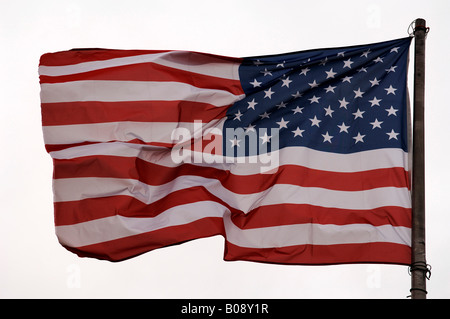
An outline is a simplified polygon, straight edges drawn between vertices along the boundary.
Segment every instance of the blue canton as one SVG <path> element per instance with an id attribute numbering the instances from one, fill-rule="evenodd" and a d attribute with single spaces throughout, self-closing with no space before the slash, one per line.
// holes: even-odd
<path id="1" fill-rule="evenodd" d="M 263 145 L 269 148 L 276 133 L 279 140 L 277 147 L 302 146 L 317 150 L 344 154 L 382 148 L 400 148 L 407 152 L 408 137 L 407 116 L 407 74 L 410 37 L 396 40 L 368 45 L 305 51 L 279 55 L 245 58 L 239 69 L 241 83 L 246 96 L 228 109 L 224 129 L 234 129 L 234 136 L 224 135 L 224 149 L 227 155 L 232 155 L 240 147 L 246 147 L 245 155 L 255 155 L 245 143 L 247 135 L 258 132 L 258 148 L 260 153 Z"/>

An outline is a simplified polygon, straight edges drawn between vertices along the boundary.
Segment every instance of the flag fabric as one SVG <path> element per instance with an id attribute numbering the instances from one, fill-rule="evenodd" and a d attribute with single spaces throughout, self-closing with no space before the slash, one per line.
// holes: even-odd
<path id="1" fill-rule="evenodd" d="M 291 264 L 388 263 L 409 265 L 411 256 L 411 206 L 408 155 L 409 138 L 407 76 L 410 37 L 378 43 L 245 58 L 234 58 L 196 52 L 178 51 L 83 49 L 44 54 L 39 64 L 42 121 L 45 146 L 53 161 L 54 217 L 57 237 L 61 245 L 80 256 L 119 261 L 159 248 L 199 238 L 220 235 L 225 239 L 224 259 Z"/>

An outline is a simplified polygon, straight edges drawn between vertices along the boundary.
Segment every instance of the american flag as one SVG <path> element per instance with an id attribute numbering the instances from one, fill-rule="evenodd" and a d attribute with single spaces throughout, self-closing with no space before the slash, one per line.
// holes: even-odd
<path id="1" fill-rule="evenodd" d="M 116 261 L 130 258 L 157 248 L 220 234 L 225 238 L 225 260 L 242 260 L 287 264 L 330 264 L 368 262 L 410 264 L 411 228 L 411 206 L 408 159 L 408 142 L 409 138 L 407 76 L 410 37 L 375 44 L 313 50 L 259 57 L 233 58 L 196 52 L 98 49 L 74 50 L 44 54 L 40 61 L 41 104 L 44 141 L 54 165 L 53 185 L 56 234 L 62 245 L 80 256 Z"/>

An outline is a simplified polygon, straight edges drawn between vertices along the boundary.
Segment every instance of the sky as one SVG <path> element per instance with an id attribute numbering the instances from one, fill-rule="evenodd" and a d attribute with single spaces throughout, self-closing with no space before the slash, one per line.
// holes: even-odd
<path id="1" fill-rule="evenodd" d="M 1 0 L 0 5 L 0 137 L 0 203 L 0 298 L 167 298 L 346 299 L 406 299 L 409 294 L 410 278 L 407 266 L 378 265 L 289 266 L 236 261 L 223 262 L 224 239 L 220 236 L 200 239 L 150 252 L 126 261 L 115 263 L 78 257 L 64 249 L 58 242 L 54 232 L 52 182 L 52 161 L 44 147 L 41 122 L 38 70 L 39 58 L 44 53 L 80 48 L 171 50 L 188 50 L 237 57 L 282 53 L 311 49 L 373 43 L 408 36 L 407 28 L 415 18 L 425 18 L 430 29 L 426 45 L 426 231 L 427 261 L 432 267 L 431 279 L 427 281 L 428 299 L 450 299 L 450 215 L 446 210 L 445 198 L 449 192 L 447 164 L 449 154 L 446 146 L 450 128 L 444 121 L 450 117 L 450 111 L 444 95 L 450 85 L 448 55 L 450 48 L 449 1 L 437 0 L 366 1 L 356 0 L 327 1 L 253 0 L 202 1 L 198 0 L 129 1 L 101 0 L 74 1 L 56 0 Z M 413 55 L 409 69 L 409 86 L 412 98 Z"/>

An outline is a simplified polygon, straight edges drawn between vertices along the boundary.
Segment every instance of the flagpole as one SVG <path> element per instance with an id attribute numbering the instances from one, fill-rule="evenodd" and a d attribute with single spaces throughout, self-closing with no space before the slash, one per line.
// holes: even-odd
<path id="1" fill-rule="evenodd" d="M 414 28 L 415 46 L 414 77 L 413 143 L 413 159 L 412 182 L 412 254 L 410 270 L 411 274 L 411 288 L 410 290 L 412 299 L 426 299 L 426 279 L 429 278 L 429 267 L 426 262 L 425 245 L 425 166 L 424 111 L 425 75 L 425 41 L 428 30 L 425 19 L 416 19 Z"/>

